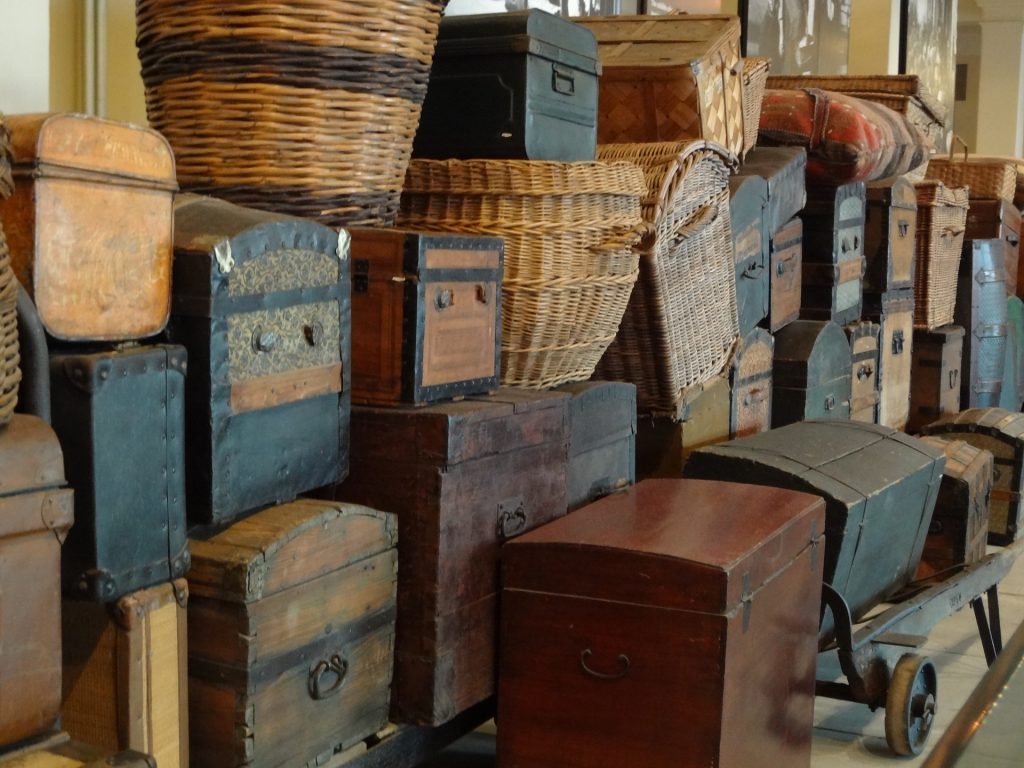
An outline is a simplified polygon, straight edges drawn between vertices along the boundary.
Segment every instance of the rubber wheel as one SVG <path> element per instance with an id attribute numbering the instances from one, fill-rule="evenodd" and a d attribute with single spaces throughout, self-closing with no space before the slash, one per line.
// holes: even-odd
<path id="1" fill-rule="evenodd" d="M 885 728 L 887 743 L 897 755 L 912 756 L 920 754 L 931 730 L 936 710 L 937 688 L 937 676 L 934 664 L 929 658 L 913 654 L 905 654 L 897 662 L 887 690 L 885 709 Z"/>

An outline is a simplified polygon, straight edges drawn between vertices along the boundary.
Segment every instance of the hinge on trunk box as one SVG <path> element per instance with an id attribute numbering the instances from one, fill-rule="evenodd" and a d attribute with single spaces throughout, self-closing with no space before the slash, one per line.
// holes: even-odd
<path id="1" fill-rule="evenodd" d="M 368 292 L 369 282 L 369 260 L 365 259 L 356 259 L 353 266 L 352 287 L 354 292 L 359 293 L 364 293 Z"/>

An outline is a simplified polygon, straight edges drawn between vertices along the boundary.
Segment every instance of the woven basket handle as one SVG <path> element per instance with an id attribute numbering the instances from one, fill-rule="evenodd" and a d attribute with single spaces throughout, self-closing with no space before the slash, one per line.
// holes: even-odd
<path id="1" fill-rule="evenodd" d="M 954 238 L 964 233 L 966 228 L 962 227 L 946 227 L 941 231 L 940 236 L 944 238 Z"/>
<path id="2" fill-rule="evenodd" d="M 601 255 L 618 252 L 633 247 L 639 242 L 645 238 L 653 234 L 653 230 L 650 224 L 645 222 L 631 229 L 624 234 L 618 235 L 597 245 L 593 246 L 589 249 L 592 254 L 597 255 Z"/>
<path id="3" fill-rule="evenodd" d="M 719 213 L 719 208 L 717 204 L 712 204 L 701 207 L 694 218 L 682 224 L 676 229 L 673 241 L 673 245 L 691 237 L 698 233 L 714 222 Z"/>
<path id="4" fill-rule="evenodd" d="M 955 148 L 958 143 L 963 148 L 963 161 L 966 162 L 969 154 L 969 148 L 965 141 L 958 135 L 954 133 L 950 146 L 949 157 L 949 161 L 952 162 L 955 160 Z"/>

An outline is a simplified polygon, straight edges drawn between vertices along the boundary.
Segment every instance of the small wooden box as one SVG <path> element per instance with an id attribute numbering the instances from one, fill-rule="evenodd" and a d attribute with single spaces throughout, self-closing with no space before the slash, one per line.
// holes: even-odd
<path id="1" fill-rule="evenodd" d="M 187 647 L 187 583 L 183 579 L 133 593 L 111 604 L 66 599 L 63 604 L 63 682 L 62 725 L 73 738 L 112 751 L 129 749 L 153 755 L 160 768 L 188 768 Z"/>
<path id="2" fill-rule="evenodd" d="M 773 334 L 799 317 L 802 293 L 802 266 L 803 232 L 802 223 L 799 218 L 793 218 L 771 236 L 769 243 L 770 253 L 770 305 L 768 328 Z"/>
<path id="3" fill-rule="evenodd" d="M 428 234 L 392 229 L 351 229 L 353 269 L 352 320 L 353 326 L 352 401 L 361 404 L 422 404 L 495 390 L 499 387 L 502 273 L 504 245 L 500 238 Z"/>
<path id="4" fill-rule="evenodd" d="M 765 431 L 771 428 L 772 401 L 772 375 L 775 340 L 766 330 L 757 328 L 742 340 L 733 361 L 731 373 L 731 394 L 730 437 L 741 437 Z"/>
<path id="5" fill-rule="evenodd" d="M 947 325 L 932 331 L 922 328 L 914 329 L 914 341 L 912 353 L 911 400 L 907 430 L 914 433 L 919 432 L 928 424 L 946 415 L 953 415 L 960 411 L 960 380 L 962 367 L 964 328 L 956 325 Z"/>
<path id="6" fill-rule="evenodd" d="M 772 388 L 772 428 L 807 419 L 849 419 L 852 389 L 850 344 L 842 328 L 835 323 L 806 320 L 798 320 L 788 325 L 775 335 Z"/>
<path id="7" fill-rule="evenodd" d="M 833 321 L 841 325 L 860 320 L 862 310 L 863 278 L 865 267 L 864 255 L 865 187 L 860 181 L 831 189 L 813 188 L 808 191 L 808 204 L 800 215 L 804 223 L 801 318 Z"/>
<path id="8" fill-rule="evenodd" d="M 898 178 L 890 183 L 868 185 L 865 222 L 864 247 L 866 266 L 864 281 L 864 292 L 885 293 L 890 291 L 913 288 L 914 280 L 916 237 L 917 199 L 915 187 L 904 179 Z"/>
<path id="9" fill-rule="evenodd" d="M 905 429 L 909 419 L 912 362 L 914 335 L 914 314 L 915 298 L 912 290 L 904 289 L 886 293 L 879 296 L 869 295 L 865 308 L 865 316 L 880 325 L 878 381 L 880 396 L 878 423 L 899 430 Z"/>
<path id="10" fill-rule="evenodd" d="M 41 321 L 50 335 L 66 341 L 128 340 L 153 336 L 164 329 L 170 311 L 172 204 L 176 183 L 174 159 L 168 142 L 157 131 L 80 114 L 8 115 L 14 158 L 15 194 L 0 204 L 0 215 L 16 275 L 34 299 Z"/>
<path id="11" fill-rule="evenodd" d="M 277 768 L 284 765 L 304 765 L 361 741 L 382 728 L 387 721 L 393 660 L 397 557 L 395 516 L 356 505 L 302 499 L 265 509 L 219 530 L 192 531 L 193 567 L 189 574 L 188 638 L 190 763 L 197 768 Z"/>
<path id="12" fill-rule="evenodd" d="M 822 499 L 803 493 L 730 483 L 678 480 L 646 480 L 624 493 L 612 495 L 507 544 L 503 549 L 502 633 L 498 711 L 498 760 L 503 767 L 596 768 L 702 766 L 809 766 L 824 523 Z"/>
<path id="13" fill-rule="evenodd" d="M 880 325 L 865 321 L 844 327 L 851 346 L 852 377 L 851 382 L 851 420 L 878 424 L 879 384 L 878 376 Z"/>
<path id="14" fill-rule="evenodd" d="M 946 573 L 958 566 L 974 564 L 985 556 L 988 535 L 994 460 L 992 453 L 951 436 L 949 440 L 936 436 L 925 436 L 922 440 L 945 452 L 946 461 L 935 509 L 915 580 Z"/>

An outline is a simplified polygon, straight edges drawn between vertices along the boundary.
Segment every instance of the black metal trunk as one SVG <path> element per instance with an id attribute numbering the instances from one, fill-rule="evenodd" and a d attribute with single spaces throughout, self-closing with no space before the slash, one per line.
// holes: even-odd
<path id="1" fill-rule="evenodd" d="M 184 401 L 186 354 L 182 346 L 154 345 L 91 353 L 53 353 L 50 359 L 53 427 L 63 446 L 68 481 L 74 490 L 75 522 L 62 551 L 63 589 L 69 594 L 109 602 L 133 591 L 183 576 L 190 566 L 185 530 Z"/>
<path id="2" fill-rule="evenodd" d="M 288 501 L 306 491 L 335 482 L 347 475 L 351 377 L 350 372 L 351 328 L 348 236 L 312 222 L 264 213 L 207 198 L 182 197 L 176 206 L 174 292 L 169 337 L 187 347 L 190 357 L 187 397 L 188 512 L 191 523 L 224 522 L 263 505 Z"/>

